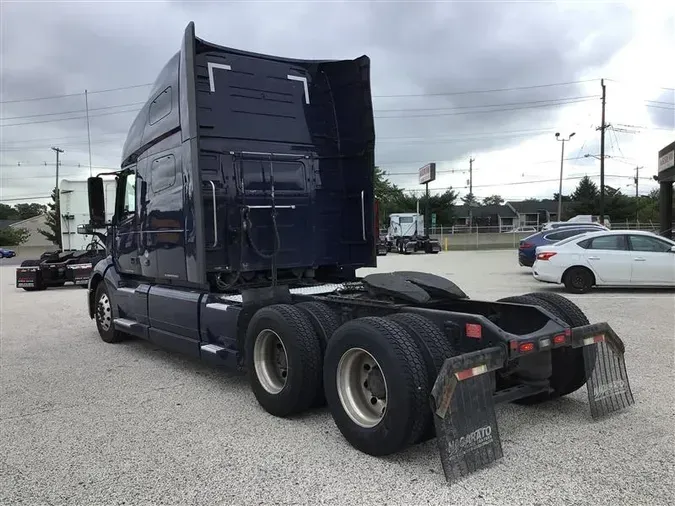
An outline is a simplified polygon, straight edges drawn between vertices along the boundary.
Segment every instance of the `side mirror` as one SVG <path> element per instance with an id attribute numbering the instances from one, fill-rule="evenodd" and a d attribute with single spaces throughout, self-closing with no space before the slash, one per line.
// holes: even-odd
<path id="1" fill-rule="evenodd" d="M 94 228 L 100 228 L 104 227 L 106 222 L 105 211 L 105 200 L 103 180 L 99 177 L 89 177 L 87 181 L 90 222 Z"/>

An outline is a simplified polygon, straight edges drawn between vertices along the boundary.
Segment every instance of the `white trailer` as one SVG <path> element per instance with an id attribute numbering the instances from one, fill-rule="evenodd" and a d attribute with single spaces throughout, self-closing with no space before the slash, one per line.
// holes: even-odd
<path id="1" fill-rule="evenodd" d="M 78 226 L 89 223 L 89 210 L 87 180 L 77 180 L 61 179 L 59 187 L 61 230 L 61 235 L 63 251 L 71 251 L 84 250 L 94 237 L 88 234 L 81 234 L 77 232 Z M 114 210 L 116 184 L 114 180 L 104 181 L 106 212 L 107 221 L 111 220 Z"/>

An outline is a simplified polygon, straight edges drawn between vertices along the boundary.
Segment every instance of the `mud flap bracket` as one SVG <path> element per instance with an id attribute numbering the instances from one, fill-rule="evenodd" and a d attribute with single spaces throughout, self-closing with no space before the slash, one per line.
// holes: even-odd
<path id="1" fill-rule="evenodd" d="M 507 356 L 505 347 L 493 347 L 446 359 L 431 392 L 431 406 L 436 430 L 437 442 L 446 479 L 450 484 L 469 474 L 486 467 L 503 456 L 494 407 L 495 376 L 492 372 L 504 366 Z"/>
<path id="2" fill-rule="evenodd" d="M 626 408 L 635 403 L 627 374 L 624 355 L 625 351 L 624 343 L 607 323 L 599 323 L 573 328 L 571 336 L 572 346 L 576 348 L 583 347 L 583 353 L 587 380 L 586 384 L 591 415 L 595 419 Z"/>

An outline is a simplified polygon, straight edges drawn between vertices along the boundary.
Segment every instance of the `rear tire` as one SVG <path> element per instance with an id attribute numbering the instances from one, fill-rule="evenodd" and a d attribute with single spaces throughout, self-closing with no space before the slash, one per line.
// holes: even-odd
<path id="1" fill-rule="evenodd" d="M 496 302 L 507 302 L 519 304 L 540 306 L 553 313 L 553 308 L 546 302 L 529 295 L 521 295 L 519 296 L 512 296 L 500 299 Z M 551 399 L 551 394 L 547 392 L 543 392 L 538 394 L 533 395 L 514 400 L 513 403 L 520 405 L 533 405 L 545 402 Z M 521 321 L 517 327 L 511 328 L 502 328 L 506 331 L 515 334 L 526 334 L 540 329 Z M 512 386 L 512 381 L 508 378 L 503 377 L 498 371 L 496 376 L 497 384 L 497 388 L 500 389 Z M 526 360 L 532 357 L 525 357 Z"/>
<path id="2" fill-rule="evenodd" d="M 250 386 L 259 404 L 269 413 L 278 417 L 285 417 L 305 411 L 316 398 L 321 386 L 321 375 L 322 361 L 320 339 L 312 326 L 310 319 L 302 310 L 290 305 L 278 304 L 261 308 L 255 313 L 248 325 L 245 346 L 245 354 Z"/>
<path id="3" fill-rule="evenodd" d="M 398 313 L 386 317 L 387 319 L 400 325 L 415 341 L 424 361 L 429 389 L 431 390 L 446 359 L 458 355 L 448 339 L 432 321 L 420 315 L 411 313 Z M 412 444 L 424 442 L 435 437 L 435 428 L 433 418 L 431 415 L 419 439 Z M 429 406 L 424 407 L 430 410 Z"/>
<path id="4" fill-rule="evenodd" d="M 588 269 L 584 267 L 572 267 L 565 272 L 562 280 L 567 292 L 575 294 L 582 294 L 590 292 L 594 284 L 594 277 L 592 272 Z"/>
<path id="5" fill-rule="evenodd" d="M 431 415 L 428 403 L 429 389 L 424 361 L 413 338 L 398 324 L 381 317 L 363 317 L 344 323 L 334 334 L 328 344 L 324 361 L 324 383 L 327 402 L 336 426 L 351 445 L 362 452 L 375 456 L 389 455 L 399 451 L 418 440 Z"/>
<path id="6" fill-rule="evenodd" d="M 558 397 L 570 394 L 582 387 L 588 381 L 584 356 L 584 348 L 588 348 L 589 359 L 595 362 L 596 352 L 596 344 L 580 348 L 565 347 L 552 350 L 553 375 L 550 383 L 556 392 L 551 397 Z M 590 323 L 583 311 L 574 303 L 568 299 L 558 294 L 549 292 L 533 292 L 528 295 L 544 301 L 550 305 L 553 313 L 572 327 L 584 326 Z"/>
<path id="7" fill-rule="evenodd" d="M 323 357 L 328 342 L 332 335 L 340 327 L 340 322 L 336 314 L 330 308 L 327 304 L 320 302 L 311 301 L 295 304 L 295 307 L 299 308 L 308 316 L 315 331 L 319 337 L 319 341 L 321 348 L 321 356 Z M 322 374 L 320 380 L 320 384 L 317 390 L 317 395 L 312 404 L 312 407 L 321 407 L 325 405 L 326 401 L 323 386 Z"/>

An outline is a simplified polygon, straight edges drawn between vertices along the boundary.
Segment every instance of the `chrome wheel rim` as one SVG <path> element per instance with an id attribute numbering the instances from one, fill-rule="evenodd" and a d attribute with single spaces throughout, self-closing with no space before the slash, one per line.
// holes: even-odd
<path id="1" fill-rule="evenodd" d="M 104 331 L 108 331 L 111 327 L 112 321 L 111 305 L 107 294 L 103 293 L 99 299 L 98 304 L 98 310 L 97 315 L 99 324 Z"/>
<path id="2" fill-rule="evenodd" d="M 255 341 L 253 353 L 254 365 L 256 375 L 262 387 L 270 394 L 277 394 L 282 391 L 286 384 L 288 373 L 288 359 L 286 350 L 282 341 L 277 333 L 269 329 L 265 329 L 258 334 Z"/>
<path id="3" fill-rule="evenodd" d="M 361 348 L 351 348 L 342 355 L 337 368 L 337 389 L 339 398 L 343 408 L 352 421 L 361 427 L 368 428 L 374 427 L 381 422 L 386 413 L 388 394 L 386 379 L 377 360 L 368 352 Z"/>

